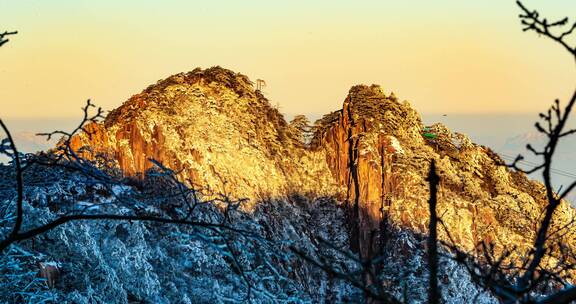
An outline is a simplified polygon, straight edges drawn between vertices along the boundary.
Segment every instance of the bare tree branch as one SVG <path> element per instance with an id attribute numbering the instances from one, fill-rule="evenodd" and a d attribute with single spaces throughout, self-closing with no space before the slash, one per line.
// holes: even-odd
<path id="1" fill-rule="evenodd" d="M 2 33 L 0 33 L 0 47 L 9 41 L 10 40 L 5 38 L 5 37 L 10 35 L 14 35 L 18 33 L 17 31 L 13 31 L 9 32 L 10 31 L 6 31 Z"/>
<path id="2" fill-rule="evenodd" d="M 557 193 L 552 184 L 551 175 L 553 158 L 561 138 L 574 134 L 576 130 L 564 130 L 576 102 L 576 90 L 562 109 L 557 98 L 545 113 L 540 113 L 539 116 L 543 123 L 537 122 L 534 128 L 547 136 L 548 141 L 542 150 L 536 150 L 530 143 L 526 148 L 535 155 L 542 157 L 542 163 L 528 170 L 523 169 L 518 167 L 518 163 L 524 159 L 520 154 L 509 167 L 528 174 L 541 170 L 546 192 L 546 205 L 542 213 L 539 217 L 539 225 L 536 229 L 536 236 L 533 242 L 532 249 L 518 264 L 512 257 L 511 253 L 517 249 L 505 248 L 502 254 L 497 258 L 492 254 L 492 247 L 482 242 L 481 244 L 484 262 L 475 261 L 464 253 L 460 252 L 453 243 L 450 247 L 459 261 L 467 267 L 471 276 L 481 285 L 491 290 L 507 302 L 516 303 L 567 303 L 576 299 L 576 287 L 568 287 L 557 293 L 553 293 L 541 298 L 535 296 L 537 288 L 553 281 L 566 285 L 562 274 L 574 270 L 574 255 L 564 248 L 561 242 L 563 237 L 569 232 L 574 220 L 551 231 L 554 214 L 565 197 L 576 187 L 576 182 L 571 184 L 562 193 Z M 576 48 L 569 45 L 565 38 L 574 32 L 576 23 L 566 28 L 568 24 L 568 17 L 552 23 L 539 16 L 538 12 L 527 9 L 521 2 L 516 1 L 523 12 L 520 16 L 524 31 L 534 31 L 559 43 L 576 59 Z M 542 265 L 544 258 L 553 255 L 554 249 L 556 253 L 557 264 L 546 270 Z"/>
<path id="3" fill-rule="evenodd" d="M 5 133 L 7 137 L 12 152 L 14 163 L 16 175 L 17 187 L 17 197 L 16 206 L 17 210 L 15 224 L 10 236 L 16 236 L 19 232 L 21 228 L 23 220 L 23 205 L 22 207 L 23 199 L 23 183 L 22 170 L 19 152 L 17 148 L 10 132 L 2 120 L 0 118 L 0 125 Z"/>
<path id="4" fill-rule="evenodd" d="M 576 28 L 576 21 L 567 29 L 565 29 L 556 34 L 551 31 L 552 28 L 557 27 L 565 26 L 569 21 L 567 17 L 561 20 L 555 22 L 549 23 L 546 18 L 540 19 L 537 10 L 532 11 L 526 8 L 521 1 L 517 1 L 518 6 L 522 9 L 523 13 L 519 15 L 522 25 L 524 25 L 523 31 L 534 31 L 551 39 L 562 45 L 567 50 L 576 58 L 576 47 L 570 45 L 563 39 L 571 34 Z"/>

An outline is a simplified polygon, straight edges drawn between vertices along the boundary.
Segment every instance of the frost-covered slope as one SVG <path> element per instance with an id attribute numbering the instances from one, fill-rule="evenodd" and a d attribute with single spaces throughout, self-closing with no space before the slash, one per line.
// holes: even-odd
<path id="1" fill-rule="evenodd" d="M 69 223 L 48 233 L 13 246 L 0 259 L 0 303 L 220 303 L 241 302 L 248 294 L 247 284 L 230 259 L 231 251 L 223 246 L 223 240 L 207 230 L 180 226 L 138 222 L 93 221 Z M 322 257 L 333 260 L 335 265 L 343 265 L 351 272 L 358 270 L 358 265 L 340 253 L 320 244 L 321 239 L 330 240 L 335 247 L 349 248 L 343 205 L 329 198 L 309 200 L 303 197 L 294 196 L 281 201 L 263 201 L 249 214 L 241 212 L 232 214 L 234 228 L 251 230 L 266 241 L 260 241 L 228 233 L 227 237 L 251 283 L 250 299 L 256 303 L 361 303 L 364 295 L 345 281 L 336 279 L 300 259 L 288 250 L 288 245 L 297 246 L 315 258 Z M 149 212 L 168 217 L 166 201 L 144 199 L 148 197 L 126 186 L 111 187 L 88 180 L 82 175 L 58 169 L 43 170 L 39 168 L 26 176 L 26 228 L 41 224 L 64 212 L 91 206 L 91 213 L 113 212 L 120 215 L 127 200 Z M 422 237 L 406 231 L 395 230 L 391 235 L 385 267 L 380 275 L 388 288 L 399 298 L 407 297 L 411 303 L 423 303 L 425 298 L 426 269 Z M 468 302 L 480 292 L 479 303 L 492 303 L 493 299 L 474 286 L 465 271 L 452 261 L 442 261 L 442 286 L 448 303 Z M 59 267 L 60 273 L 53 288 L 48 288 L 45 281 L 38 278 L 39 263 L 51 263 Z M 216 209 L 205 205 L 195 218 L 210 221 L 220 221 L 222 214 Z M 8 184 L 0 189 L 0 199 L 3 205 L 14 200 L 13 185 Z M 1 176 L 9 181 L 12 176 L 10 167 L 0 167 Z M 3 227 L 2 233 L 11 227 Z"/>

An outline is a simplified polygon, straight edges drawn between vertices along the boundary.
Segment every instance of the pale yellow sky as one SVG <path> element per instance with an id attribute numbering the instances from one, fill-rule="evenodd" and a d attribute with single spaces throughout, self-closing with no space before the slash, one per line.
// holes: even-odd
<path id="1" fill-rule="evenodd" d="M 575 87 L 576 71 L 574 62 L 562 48 L 548 40 L 522 31 L 517 16 L 519 12 L 513 1 L 492 0 L 482 1 L 368 1 L 230 1 L 111 1 L 0 1 L 3 16 L 0 30 L 20 30 L 19 34 L 0 49 L 0 116 L 14 118 L 46 118 L 78 116 L 80 108 L 88 98 L 109 111 L 149 85 L 172 74 L 218 65 L 267 81 L 266 95 L 286 113 L 322 114 L 339 108 L 350 86 L 361 83 L 376 83 L 408 100 L 422 113 L 487 113 L 536 112 L 546 109 L 555 98 L 566 99 Z M 551 17 L 576 17 L 576 0 L 532 1 L 524 2 Z"/>

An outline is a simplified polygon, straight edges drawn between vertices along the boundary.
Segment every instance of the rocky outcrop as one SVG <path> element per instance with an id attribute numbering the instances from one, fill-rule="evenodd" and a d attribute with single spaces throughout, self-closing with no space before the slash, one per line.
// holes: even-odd
<path id="1" fill-rule="evenodd" d="M 299 137 L 298 130 L 286 122 L 283 117 L 260 92 L 255 90 L 247 77 L 218 67 L 204 70 L 198 69 L 191 72 L 174 75 L 149 87 L 141 93 L 133 96 L 120 107 L 111 112 L 103 123 L 89 126 L 92 136 L 83 133 L 72 140 L 73 148 L 89 147 L 91 152 L 86 151 L 85 156 L 93 157 L 97 154 L 106 154 L 117 160 L 119 166 L 125 174 L 132 176 L 142 174 L 153 166 L 152 159 L 177 172 L 181 180 L 202 189 L 204 193 L 223 193 L 240 198 L 246 197 L 255 200 L 282 195 L 291 192 L 329 194 L 336 190 L 336 185 L 325 162 L 322 151 L 313 152 L 305 149 Z"/>
<path id="2" fill-rule="evenodd" d="M 338 183 L 347 189 L 342 198 L 347 202 L 351 227 L 351 244 L 363 257 L 370 258 L 381 250 L 386 241 L 387 225 L 394 225 L 420 233 L 427 233 L 429 214 L 427 202 L 429 195 L 429 186 L 426 178 L 431 160 L 435 160 L 441 180 L 439 203 L 437 210 L 452 237 L 463 250 L 473 252 L 477 249 L 476 245 L 483 241 L 494 244 L 497 255 L 505 248 L 519 247 L 519 252 L 526 253 L 530 248 L 541 211 L 546 202 L 543 185 L 538 182 L 528 180 L 525 175 L 508 169 L 500 158 L 488 148 L 473 144 L 464 134 L 454 133 L 441 124 L 424 126 L 418 114 L 407 101 L 400 101 L 392 94 L 386 95 L 378 85 L 352 87 L 344 103 L 342 110 L 329 114 L 317 122 L 313 148 L 325 151 L 327 163 Z M 575 217 L 574 209 L 564 202 L 556 214 L 557 224 L 566 223 Z M 440 237 L 449 242 L 448 234 L 441 228 Z M 567 243 L 575 245 L 574 236 L 567 236 Z"/>
<path id="3" fill-rule="evenodd" d="M 127 175 L 139 175 L 154 165 L 148 159 L 154 159 L 177 172 L 180 179 L 209 193 L 223 193 L 237 197 L 249 197 L 254 204 L 266 197 L 284 197 L 292 193 L 337 197 L 346 202 L 352 247 L 364 257 L 369 258 L 379 252 L 387 240 L 386 233 L 390 225 L 420 233 L 426 233 L 428 222 L 428 185 L 426 178 L 431 160 L 435 160 L 441 180 L 438 213 L 455 242 L 465 251 L 474 252 L 478 243 L 484 241 L 493 243 L 497 254 L 505 248 L 517 247 L 520 254 L 529 250 L 536 224 L 545 203 L 544 188 L 540 183 L 528 180 L 523 174 L 510 171 L 498 156 L 488 148 L 474 144 L 464 135 L 452 132 L 441 124 L 424 126 L 418 114 L 409 103 L 383 91 L 379 86 L 355 86 L 350 91 L 341 110 L 329 114 L 316 122 L 311 143 L 304 142 L 302 119 L 292 124 L 287 123 L 282 116 L 252 84 L 246 76 L 217 67 L 175 75 L 163 80 L 132 97 L 109 115 L 103 123 L 90 126 L 91 136 L 83 134 L 73 139 L 73 148 L 90 147 L 82 153 L 92 158 L 97 153 L 109 155 Z M 556 212 L 556 225 L 568 223 L 576 213 L 566 202 Z M 565 235 L 567 245 L 576 245 L 573 234 Z M 449 236 L 440 228 L 440 237 L 447 241 Z"/>
<path id="4" fill-rule="evenodd" d="M 403 188 L 399 185 L 401 170 L 396 166 L 397 159 L 405 157 L 406 152 L 401 143 L 414 140 L 416 146 L 425 145 L 420 134 L 422 123 L 417 113 L 406 103 L 399 103 L 393 95 L 387 97 L 379 86 L 356 86 L 351 89 L 342 110 L 327 115 L 317 122 L 313 148 L 326 151 L 328 165 L 339 184 L 344 186 L 346 190 L 344 197 L 349 209 L 352 226 L 351 242 L 355 250 L 359 250 L 363 257 L 369 257 L 378 252 L 382 246 L 385 238 L 384 232 L 389 210 L 396 197 L 402 197 Z"/>

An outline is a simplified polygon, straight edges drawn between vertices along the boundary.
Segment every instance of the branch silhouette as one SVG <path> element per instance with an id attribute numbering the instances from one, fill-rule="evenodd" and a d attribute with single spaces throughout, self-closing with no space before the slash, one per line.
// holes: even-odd
<path id="1" fill-rule="evenodd" d="M 9 42 L 9 39 L 6 38 L 7 36 L 14 35 L 18 33 L 17 31 L 6 31 L 2 33 L 0 33 L 0 47 Z"/>
<path id="2" fill-rule="evenodd" d="M 567 303 L 576 300 L 576 288 L 568 285 L 563 274 L 575 269 L 574 260 L 575 255 L 562 245 L 562 237 L 568 233 L 573 225 L 575 219 L 551 232 L 555 212 L 566 197 L 576 186 L 576 182 L 572 183 L 561 192 L 554 189 L 551 178 L 552 164 L 557 147 L 563 138 L 576 133 L 574 129 L 566 130 L 566 126 L 576 102 L 576 90 L 563 106 L 557 98 L 547 111 L 539 114 L 540 121 L 535 123 L 534 128 L 547 137 L 546 145 L 539 151 L 529 143 L 525 148 L 534 155 L 541 158 L 541 162 L 528 170 L 519 167 L 519 163 L 525 158 L 520 154 L 508 167 L 527 174 L 541 171 L 546 191 L 546 205 L 541 214 L 529 256 L 518 265 L 515 261 L 508 261 L 517 248 L 506 248 L 500 256 L 495 255 L 492 245 L 481 242 L 477 246 L 483 254 L 483 262 L 475 261 L 470 253 L 461 252 L 452 240 L 444 245 L 450 248 L 456 260 L 467 267 L 469 274 L 483 287 L 490 290 L 507 303 Z M 537 11 L 528 9 L 521 1 L 516 1 L 522 12 L 519 16 L 525 31 L 533 31 L 558 43 L 576 59 L 576 47 L 570 45 L 567 38 L 576 31 L 576 22 L 569 24 L 569 18 L 551 22 L 541 17 Z M 538 289 L 552 281 L 565 286 L 561 291 L 538 297 Z M 556 267 L 547 270 L 542 264 L 545 258 L 556 253 L 554 257 L 559 259 Z M 450 235 L 445 225 L 446 234 Z"/>
<path id="3" fill-rule="evenodd" d="M 576 46 L 571 46 L 565 39 L 576 30 L 576 21 L 570 25 L 568 17 L 555 21 L 549 21 L 545 18 L 541 18 L 537 11 L 528 9 L 521 1 L 516 1 L 517 4 L 523 12 L 523 13 L 519 15 L 522 25 L 524 25 L 523 31 L 533 31 L 550 39 L 562 45 L 570 54 L 576 58 Z"/>

